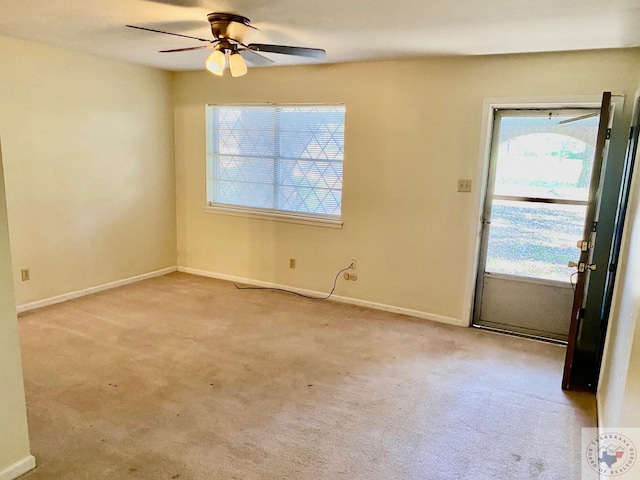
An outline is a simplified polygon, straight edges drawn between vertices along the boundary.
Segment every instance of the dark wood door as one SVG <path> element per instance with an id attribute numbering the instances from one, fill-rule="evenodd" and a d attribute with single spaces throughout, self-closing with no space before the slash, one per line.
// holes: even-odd
<path id="1" fill-rule="evenodd" d="M 573 388 L 572 376 L 576 350 L 576 346 L 586 298 L 588 294 L 590 272 L 599 267 L 592 264 L 593 248 L 596 242 L 598 214 L 599 210 L 601 180 L 603 169 L 606 159 L 612 119 L 611 110 L 611 92 L 604 92 L 600 112 L 600 118 L 590 185 L 584 233 L 579 245 L 579 258 L 575 266 L 577 276 L 572 310 L 562 384 L 562 388 L 566 390 Z M 608 268 L 605 264 L 599 268 Z"/>

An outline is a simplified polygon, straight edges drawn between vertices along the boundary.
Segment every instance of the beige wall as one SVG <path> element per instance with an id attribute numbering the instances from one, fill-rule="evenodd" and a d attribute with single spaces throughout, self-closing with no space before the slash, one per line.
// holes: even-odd
<path id="1" fill-rule="evenodd" d="M 482 57 L 445 58 L 410 61 L 259 69 L 251 69 L 248 75 L 239 79 L 215 78 L 205 72 L 174 73 L 178 227 L 178 265 L 185 267 L 319 291 L 328 291 L 337 270 L 348 265 L 351 257 L 358 258 L 358 282 L 338 282 L 337 295 L 430 313 L 461 324 L 469 324 L 469 310 L 466 304 L 475 238 L 474 204 L 479 197 L 478 181 L 472 194 L 456 193 L 457 178 L 475 178 L 478 170 L 483 102 L 486 97 L 513 97 L 599 95 L 605 90 L 633 96 L 640 73 L 640 49 L 626 50 Z M 346 106 L 346 127 L 343 208 L 344 227 L 340 230 L 205 213 L 205 126 L 204 105 L 208 103 L 268 103 L 344 102 Z M 297 258 L 296 270 L 288 269 L 289 257 Z M 624 113 L 627 122 L 630 115 L 628 105 Z"/>
<path id="2" fill-rule="evenodd" d="M 336 271 L 357 257 L 359 281 L 338 283 L 337 295 L 420 311 L 464 324 L 469 320 L 465 300 L 473 255 L 475 226 L 474 209 L 479 197 L 478 171 L 483 101 L 489 97 L 514 97 L 598 95 L 605 90 L 628 95 L 624 118 L 630 117 L 630 102 L 640 77 L 640 50 L 609 51 L 438 59 L 309 67 L 252 69 L 245 78 L 216 78 L 204 72 L 174 73 L 172 93 L 170 73 L 0 37 L 0 134 L 3 146 L 17 304 L 23 304 L 175 265 L 176 259 L 176 206 L 179 266 L 327 292 Z M 347 113 L 343 211 L 344 227 L 340 230 L 205 213 L 205 162 L 204 107 L 205 103 L 265 103 L 345 102 Z M 640 267 L 640 183 L 636 180 L 624 255 L 628 266 L 620 275 L 599 398 L 602 418 L 613 425 L 639 425 L 640 373 L 640 283 L 633 275 Z M 0 425 L 0 469 L 28 454 L 23 395 L 5 218 L 0 218 Z M 457 178 L 475 178 L 473 194 L 455 192 Z M 32 280 L 20 283 L 19 269 L 30 268 Z M 297 258 L 297 269 L 288 269 L 289 257 Z M 12 432 L 8 446 L 4 432 Z"/>
<path id="3" fill-rule="evenodd" d="M 638 274 L 640 270 L 640 150 L 636 162 L 634 179 L 625 228 L 625 232 L 619 264 L 621 266 L 616 283 L 613 307 L 610 317 L 598 395 L 600 425 L 605 428 L 626 427 L 640 427 L 640 350 L 640 278 Z"/>
<path id="4" fill-rule="evenodd" d="M 3 143 L 8 207 L 17 304 L 21 305 L 175 265 L 175 186 L 171 86 L 170 73 L 8 38 L 0 37 L 0 135 Z M 20 282 L 20 268 L 30 268 L 31 281 Z"/>
<path id="5" fill-rule="evenodd" d="M 26 459 L 30 456 L 23 382 L 18 335 L 18 331 L 11 266 L 11 254 L 10 250 L 1 151 L 0 153 L 0 477 L 11 466 Z"/>

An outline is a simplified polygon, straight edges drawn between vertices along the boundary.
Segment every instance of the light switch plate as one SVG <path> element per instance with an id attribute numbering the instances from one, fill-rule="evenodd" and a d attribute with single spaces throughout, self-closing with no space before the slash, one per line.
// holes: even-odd
<path id="1" fill-rule="evenodd" d="M 458 182 L 458 192 L 464 192 L 466 193 L 471 192 L 472 188 L 472 180 L 470 179 L 459 179 Z"/>

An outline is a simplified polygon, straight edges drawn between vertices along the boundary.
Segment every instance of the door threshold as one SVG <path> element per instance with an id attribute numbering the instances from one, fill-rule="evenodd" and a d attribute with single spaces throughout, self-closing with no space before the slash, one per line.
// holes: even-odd
<path id="1" fill-rule="evenodd" d="M 472 327 L 482 330 L 506 335 L 519 337 L 542 342 L 549 343 L 561 346 L 567 346 L 567 341 L 556 339 L 535 335 L 511 331 L 477 324 L 473 324 Z"/>

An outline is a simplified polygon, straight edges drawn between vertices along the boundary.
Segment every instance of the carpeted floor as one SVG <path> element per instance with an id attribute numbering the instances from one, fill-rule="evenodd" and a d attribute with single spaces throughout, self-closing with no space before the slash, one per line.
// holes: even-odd
<path id="1" fill-rule="evenodd" d="M 231 283 L 177 273 L 23 314 L 19 318 L 32 451 L 39 465 L 24 480 L 62 479 L 294 479 L 547 480 L 580 478 L 580 427 L 595 426 L 595 400 L 591 394 L 564 394 L 559 387 L 565 348 L 477 330 L 453 327 L 354 306 L 308 300 L 276 291 L 237 291 Z"/>

